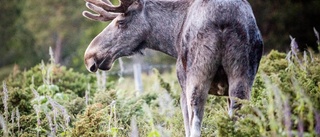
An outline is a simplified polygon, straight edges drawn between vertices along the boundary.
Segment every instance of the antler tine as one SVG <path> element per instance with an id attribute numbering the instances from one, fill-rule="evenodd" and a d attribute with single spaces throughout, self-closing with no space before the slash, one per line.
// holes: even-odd
<path id="1" fill-rule="evenodd" d="M 86 1 L 104 9 L 105 10 L 111 12 L 124 13 L 127 9 L 133 2 L 133 0 L 120 0 L 120 4 L 119 6 L 115 6 L 108 0 L 84 0 Z"/>
<path id="2" fill-rule="evenodd" d="M 88 2 L 87 1 L 86 5 L 88 8 L 97 13 L 99 14 L 94 14 L 90 12 L 86 11 L 85 11 L 82 13 L 84 17 L 85 17 L 92 20 L 104 21 L 108 21 L 112 20 L 118 16 L 120 14 L 118 13 L 110 13 L 106 11 L 100 7 L 97 6 Z"/>

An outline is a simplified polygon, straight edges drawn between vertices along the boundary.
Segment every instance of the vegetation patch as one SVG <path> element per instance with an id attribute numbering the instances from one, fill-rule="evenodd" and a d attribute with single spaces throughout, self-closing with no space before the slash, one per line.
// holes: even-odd
<path id="1" fill-rule="evenodd" d="M 94 75 L 75 72 L 71 69 L 51 63 L 42 63 L 26 71 L 17 70 L 3 81 L 0 94 L 2 99 L 0 103 L 0 121 L 2 129 L 0 134 L 4 136 L 136 136 L 184 136 L 183 120 L 179 103 L 179 96 L 181 91 L 174 72 L 161 74 L 155 69 L 151 75 L 142 75 L 145 86 L 143 93 L 137 94 L 136 90 L 125 88 L 133 82 L 132 78 L 111 79 L 100 73 Z M 240 100 L 243 105 L 242 109 L 238 110 L 235 116 L 231 117 L 227 116 L 227 97 L 210 96 L 207 101 L 202 130 L 203 136 L 307 136 L 320 136 L 320 55 L 309 52 L 295 52 L 294 48 L 287 54 L 274 51 L 263 57 L 260 66 L 252 91 L 251 101 Z"/>

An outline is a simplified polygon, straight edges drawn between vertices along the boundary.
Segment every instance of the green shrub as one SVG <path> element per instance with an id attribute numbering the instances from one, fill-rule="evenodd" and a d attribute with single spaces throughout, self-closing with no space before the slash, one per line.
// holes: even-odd
<path id="1" fill-rule="evenodd" d="M 87 136 L 129 136 L 136 134 L 143 136 L 184 136 L 184 126 L 179 101 L 180 90 L 175 73 L 161 74 L 156 70 L 150 76 L 142 75 L 145 83 L 144 93 L 137 94 L 137 91 L 127 87 L 132 85 L 133 80 L 129 78 L 121 78 L 117 81 L 108 78 L 98 73 L 96 77 L 75 72 L 62 66 L 41 63 L 27 71 L 21 72 L 17 71 L 6 79 L 1 88 L 8 90 L 7 107 L 0 107 L 1 119 L 4 119 L 7 128 L 0 131 L 0 134 L 12 136 Z M 251 101 L 239 100 L 243 104 L 242 109 L 238 110 L 234 117 L 228 117 L 226 97 L 209 96 L 205 108 L 202 131 L 202 136 L 232 137 L 237 136 L 296 136 L 300 135 L 309 136 L 319 136 L 320 132 L 315 129 L 320 126 L 320 66 L 320 55 L 307 52 L 290 52 L 286 54 L 273 51 L 262 58 L 259 71 L 256 77 L 252 90 Z M 1 92 L 0 96 L 4 99 L 5 92 Z M 5 106 L 4 102 L 0 102 L 1 106 Z M 107 86 L 101 85 L 103 82 Z"/>
<path id="2" fill-rule="evenodd" d="M 7 106 L 7 111 L 17 120 L 13 120 L 7 117 L 7 126 L 9 129 L 11 136 L 17 135 L 28 136 L 31 134 L 36 135 L 37 131 L 42 134 L 49 134 L 50 128 L 47 124 L 42 125 L 49 122 L 42 122 L 38 124 L 35 110 L 35 106 L 40 105 L 39 114 L 38 112 L 40 121 L 46 120 L 46 114 L 52 115 L 53 108 L 48 99 L 49 98 L 53 98 L 58 103 L 67 108 L 70 114 L 76 115 L 84 110 L 85 105 L 84 102 L 84 98 L 88 85 L 91 85 L 91 91 L 95 91 L 95 77 L 92 75 L 85 75 L 74 71 L 65 67 L 53 64 L 46 64 L 42 63 L 26 71 L 16 71 L 5 79 L 5 84 L 0 86 L 2 90 L 5 86 L 8 92 L 8 98 L 6 102 Z M 18 124 L 13 122 L 18 122 L 17 114 L 12 114 L 18 109 L 19 116 L 19 130 L 18 129 Z M 0 112 L 2 115 L 5 111 L 4 107 L 0 108 Z M 63 119 L 60 115 L 57 121 L 63 122 Z M 63 132 L 60 127 L 58 128 L 57 133 L 61 133 Z M 4 92 L 0 92 L 1 99 L 4 97 Z M 4 106 L 4 101 L 0 101 L 0 105 Z M 40 94 L 36 96 L 32 90 Z M 12 131 L 23 131 L 22 133 Z M 38 105 L 38 100 L 40 101 Z"/>

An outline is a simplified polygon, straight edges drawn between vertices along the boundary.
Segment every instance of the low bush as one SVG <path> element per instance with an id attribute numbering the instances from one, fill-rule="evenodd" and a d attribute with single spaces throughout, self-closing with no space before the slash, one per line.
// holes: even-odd
<path id="1" fill-rule="evenodd" d="M 133 88 L 129 89 L 124 86 L 131 86 L 133 82 L 132 78 L 108 79 L 107 75 L 99 73 L 95 75 L 78 73 L 59 65 L 42 63 L 26 71 L 16 71 L 3 82 L 0 95 L 2 99 L 0 110 L 0 122 L 2 129 L 0 133 L 4 136 L 129 136 L 184 136 L 184 126 L 179 101 L 180 89 L 174 72 L 161 74 L 156 70 L 149 76 L 143 75 L 145 86 L 143 93 L 138 94 Z M 262 58 L 259 71 L 252 89 L 251 101 L 239 100 L 243 104 L 242 109 L 238 110 L 235 116 L 228 117 L 226 97 L 209 96 L 205 109 L 202 131 L 203 136 L 307 136 L 320 136 L 320 55 L 307 52 L 296 52 L 294 47 L 288 54 L 272 51 Z"/>

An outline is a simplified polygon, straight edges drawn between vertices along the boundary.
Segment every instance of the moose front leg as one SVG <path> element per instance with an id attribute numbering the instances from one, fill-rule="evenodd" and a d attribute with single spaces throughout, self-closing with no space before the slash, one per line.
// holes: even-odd
<path id="1" fill-rule="evenodd" d="M 186 74 L 184 66 L 183 68 L 183 63 L 180 58 L 178 58 L 176 67 L 177 75 L 180 85 L 182 89 L 182 92 L 180 98 L 180 104 L 183 116 L 185 131 L 185 133 L 186 137 L 189 137 L 190 135 L 189 119 L 188 112 L 187 102 L 186 93 Z"/>
<path id="2" fill-rule="evenodd" d="M 180 103 L 183 116 L 185 131 L 185 133 L 186 137 L 189 137 L 190 135 L 190 125 L 189 121 L 188 108 L 186 93 L 186 92 L 187 91 L 183 90 L 180 97 Z"/>

